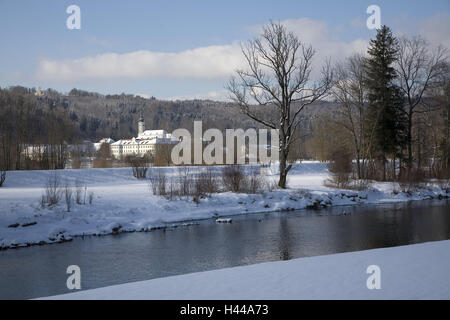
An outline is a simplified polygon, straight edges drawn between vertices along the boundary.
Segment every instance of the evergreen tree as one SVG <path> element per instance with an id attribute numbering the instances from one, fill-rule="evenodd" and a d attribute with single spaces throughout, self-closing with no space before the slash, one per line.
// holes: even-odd
<path id="1" fill-rule="evenodd" d="M 398 43 L 396 38 L 392 34 L 391 30 L 387 26 L 383 26 L 378 31 L 375 39 L 371 39 L 368 51 L 369 57 L 365 60 L 366 76 L 366 84 L 368 88 L 368 119 L 369 123 L 366 127 L 370 132 L 366 133 L 369 135 L 372 142 L 371 149 L 372 155 L 383 161 L 383 180 L 386 180 L 386 164 L 388 157 L 395 158 L 400 155 L 405 143 L 404 131 L 405 121 L 402 110 L 403 104 L 403 98 L 400 90 L 395 84 L 396 72 L 392 65 L 396 60 L 398 48 Z"/>

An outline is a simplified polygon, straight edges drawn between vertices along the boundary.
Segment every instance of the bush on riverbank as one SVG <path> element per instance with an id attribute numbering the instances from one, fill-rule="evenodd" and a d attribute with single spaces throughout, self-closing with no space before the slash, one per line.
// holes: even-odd
<path id="1" fill-rule="evenodd" d="M 160 170 L 150 171 L 149 178 L 149 187 L 153 195 L 162 196 L 169 200 L 180 199 L 192 197 L 195 202 L 198 202 L 200 198 L 221 192 L 228 192 L 254 194 L 263 192 L 264 189 L 273 190 L 273 186 L 265 180 L 265 177 L 260 174 L 257 170 L 246 172 L 242 166 L 234 165 L 225 167 L 219 172 L 207 167 L 199 173 L 194 173 L 187 167 L 179 168 L 177 177 L 169 177 L 164 171 Z"/>

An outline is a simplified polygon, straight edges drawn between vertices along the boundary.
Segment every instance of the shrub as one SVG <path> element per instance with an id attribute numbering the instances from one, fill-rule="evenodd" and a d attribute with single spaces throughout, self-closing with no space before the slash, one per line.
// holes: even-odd
<path id="1" fill-rule="evenodd" d="M 64 193 L 67 212 L 70 212 L 70 210 L 72 206 L 72 199 L 73 191 L 71 187 L 67 184 L 64 187 Z"/>
<path id="2" fill-rule="evenodd" d="M 85 183 L 84 188 L 84 196 L 83 203 L 85 206 L 86 202 L 87 189 L 87 185 Z"/>
<path id="3" fill-rule="evenodd" d="M 261 192 L 261 191 L 266 185 L 265 181 L 261 175 L 255 170 L 253 170 L 249 176 L 246 176 L 245 183 L 245 191 L 249 193 L 254 194 Z"/>
<path id="4" fill-rule="evenodd" d="M 151 173 L 149 179 L 149 185 L 152 191 L 153 195 L 166 195 L 167 191 L 167 179 L 165 174 L 160 170 L 159 170 L 155 173 Z"/>
<path id="5" fill-rule="evenodd" d="M 128 156 L 126 157 L 126 161 L 132 168 L 133 176 L 138 179 L 144 179 L 146 178 L 149 165 L 149 159 L 145 154 L 143 157 L 137 156 Z"/>
<path id="6" fill-rule="evenodd" d="M 328 166 L 328 170 L 330 171 L 331 175 L 331 183 L 339 188 L 343 188 L 347 187 L 349 182 L 352 171 L 352 159 L 351 154 L 346 151 L 341 149 L 334 152 L 333 153 L 331 158 L 331 162 Z"/>
<path id="7" fill-rule="evenodd" d="M 194 183 L 194 196 L 201 196 L 210 195 L 214 193 L 218 192 L 219 188 L 217 178 L 212 169 L 207 167 L 206 171 L 201 172 L 198 176 Z"/>
<path id="8" fill-rule="evenodd" d="M 227 191 L 238 192 L 242 192 L 245 187 L 245 177 L 243 168 L 239 165 L 230 165 L 232 166 L 228 166 L 224 167 L 223 172 L 223 182 L 224 186 Z"/>
<path id="9" fill-rule="evenodd" d="M 439 168 L 435 170 L 434 175 L 437 180 L 436 181 L 438 186 L 442 189 L 448 191 L 450 187 L 450 168 Z"/>
<path id="10" fill-rule="evenodd" d="M 88 196 L 89 205 L 92 205 L 93 203 L 94 196 L 94 192 L 90 191 L 92 192 L 89 192 L 89 198 Z"/>
<path id="11" fill-rule="evenodd" d="M 278 183 L 274 178 L 270 178 L 267 180 L 265 180 L 265 187 L 267 191 L 271 192 L 276 189 L 278 188 Z"/>
<path id="12" fill-rule="evenodd" d="M 169 179 L 168 182 L 166 192 L 164 196 L 165 198 L 169 200 L 173 200 L 176 196 L 180 197 L 180 192 L 179 187 L 177 183 L 178 182 L 174 180 L 176 179 Z"/>
<path id="13" fill-rule="evenodd" d="M 424 187 L 424 185 L 426 177 L 425 171 L 415 168 L 411 168 L 408 173 L 408 170 L 404 170 L 399 176 L 398 181 L 401 191 L 405 192 L 406 193 L 410 193 Z"/>
<path id="14" fill-rule="evenodd" d="M 170 183 L 170 190 L 171 194 L 176 195 L 180 197 L 187 196 L 189 196 L 193 194 L 194 187 L 194 183 L 192 173 L 191 175 L 188 167 L 182 167 L 177 171 L 179 172 L 178 187 L 178 189 L 175 183 Z"/>
<path id="15" fill-rule="evenodd" d="M 76 179 L 75 184 L 75 200 L 76 204 L 81 205 L 85 205 L 86 203 L 86 198 L 88 195 L 87 184 L 81 180 L 80 179 Z"/>
<path id="16" fill-rule="evenodd" d="M 246 176 L 244 170 L 241 166 L 233 165 L 223 169 L 222 174 L 215 174 L 212 168 L 207 168 L 196 175 L 190 171 L 188 167 L 182 167 L 178 169 L 179 174 L 177 178 L 168 179 L 161 169 L 154 173 L 149 176 L 149 186 L 153 194 L 163 196 L 170 200 L 177 198 L 184 198 L 191 197 L 198 204 L 201 198 L 220 191 L 219 185 L 219 179 L 222 178 L 224 189 L 227 191 L 235 192 L 258 193 L 262 191 L 267 185 L 263 177 L 255 170 Z"/>
<path id="17" fill-rule="evenodd" d="M 348 189 L 352 190 L 361 191 L 366 190 L 368 189 L 370 185 L 370 181 L 366 179 L 358 179 L 360 180 L 355 180 L 348 184 L 347 187 Z"/>
<path id="18" fill-rule="evenodd" d="M 55 171 L 48 176 L 47 181 L 45 187 L 45 192 L 44 197 L 41 201 L 49 206 L 49 207 L 58 204 L 61 199 L 62 193 L 61 182 L 59 174 Z"/>
<path id="19" fill-rule="evenodd" d="M 258 171 L 254 170 L 246 174 L 243 167 L 239 165 L 232 165 L 224 168 L 222 173 L 223 183 L 226 191 L 236 192 L 251 193 L 259 193 L 263 188 L 267 186 L 267 184 L 264 179 Z"/>
<path id="20" fill-rule="evenodd" d="M 82 203 L 82 198 L 83 184 L 78 178 L 75 182 L 75 200 L 76 204 L 81 205 Z"/>

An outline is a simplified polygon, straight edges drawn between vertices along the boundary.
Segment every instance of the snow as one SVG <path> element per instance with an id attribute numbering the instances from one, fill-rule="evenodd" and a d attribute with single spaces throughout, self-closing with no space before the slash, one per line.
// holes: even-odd
<path id="1" fill-rule="evenodd" d="M 124 284 L 45 298 L 48 299 L 185 299 L 190 300 L 229 299 L 246 300 L 283 299 L 287 300 L 302 299 L 450 299 L 450 240 L 397 247 L 387 248 L 281 261 L 182 275 Z M 367 274 L 367 268 L 372 265 L 380 267 L 380 280 L 381 288 L 369 290 L 366 283 L 371 274 Z"/>
<path id="2" fill-rule="evenodd" d="M 172 201 L 151 194 L 147 181 L 134 179 L 131 168 L 59 170 L 62 179 L 73 185 L 77 179 L 87 184 L 88 192 L 94 192 L 94 199 L 92 205 L 73 205 L 70 213 L 66 212 L 64 200 L 57 206 L 52 208 L 41 208 L 40 201 L 47 178 L 53 171 L 8 171 L 4 187 L 0 188 L 0 249 L 67 241 L 75 236 L 90 235 L 102 235 L 120 232 L 146 231 L 171 225 L 182 224 L 200 219 L 218 219 L 238 214 L 275 211 L 284 211 L 333 205 L 344 205 L 419 200 L 447 196 L 446 191 L 431 185 L 410 194 L 395 191 L 399 187 L 391 183 L 374 183 L 368 191 L 337 190 L 323 185 L 328 176 L 326 164 L 317 162 L 303 162 L 294 165 L 288 176 L 289 189 L 268 191 L 257 195 L 239 194 L 230 192 L 215 194 L 196 203 L 190 198 Z M 262 169 L 268 180 L 277 180 L 277 166 Z M 178 168 L 154 168 L 150 170 L 162 170 L 174 178 L 178 173 Z M 199 173 L 204 167 L 192 167 L 189 171 Z M 213 170 L 221 171 L 222 167 L 213 167 Z"/>

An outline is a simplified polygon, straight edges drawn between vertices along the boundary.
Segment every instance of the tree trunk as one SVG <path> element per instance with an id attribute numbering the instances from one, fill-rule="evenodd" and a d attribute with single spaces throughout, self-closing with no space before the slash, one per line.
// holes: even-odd
<path id="1" fill-rule="evenodd" d="M 357 175 L 359 180 L 361 180 L 362 179 L 361 170 L 360 158 L 359 151 L 357 153 L 356 159 L 357 157 L 356 161 L 357 167 Z"/>
<path id="2" fill-rule="evenodd" d="M 286 169 L 287 169 L 286 164 L 286 158 L 284 150 L 280 150 L 279 155 L 280 166 L 279 164 L 280 171 L 279 180 L 278 186 L 283 189 L 287 188 L 286 187 L 287 174 Z"/>
<path id="3" fill-rule="evenodd" d="M 292 166 L 291 164 L 287 165 L 287 159 L 289 150 L 286 147 L 286 145 L 284 141 L 281 145 L 284 146 L 280 148 L 279 154 L 279 158 L 280 166 L 279 164 L 280 172 L 278 186 L 283 189 L 286 189 L 287 177 L 288 173 Z M 284 134 L 282 138 L 280 139 L 284 140 Z"/>
<path id="4" fill-rule="evenodd" d="M 412 149 L 412 113 L 409 113 L 408 116 L 407 138 L 407 145 L 408 159 L 407 163 L 408 171 L 409 172 L 412 167 L 413 158 Z"/>
<path id="5" fill-rule="evenodd" d="M 392 172 L 393 176 L 392 174 L 392 180 L 395 181 L 396 179 L 396 158 L 394 153 L 393 160 L 393 166 L 392 164 L 393 168 Z"/>
<path id="6" fill-rule="evenodd" d="M 417 131 L 417 142 L 418 140 L 417 149 L 417 168 L 420 169 L 422 164 L 421 155 L 421 133 L 420 126 L 418 126 Z"/>

